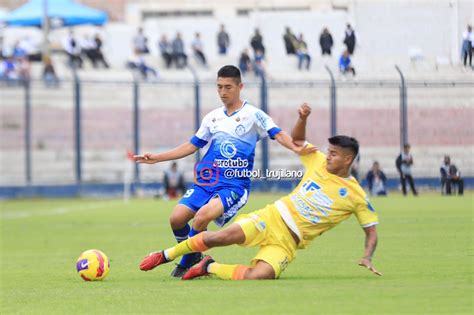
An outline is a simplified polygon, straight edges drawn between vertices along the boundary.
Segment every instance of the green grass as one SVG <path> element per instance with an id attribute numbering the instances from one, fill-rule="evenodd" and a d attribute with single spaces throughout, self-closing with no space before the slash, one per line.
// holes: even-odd
<path id="1" fill-rule="evenodd" d="M 298 252 L 298 256 L 277 281 L 224 281 L 216 279 L 202 279 L 186 282 L 169 278 L 173 265 L 165 265 L 147 273 L 139 271 L 138 265 L 143 256 L 151 251 L 168 247 L 174 243 L 168 224 L 168 217 L 175 202 L 137 199 L 126 204 L 119 200 L 51 200 L 47 199 L 8 201 L 1 202 L 1 313 L 31 313 L 54 314 L 79 313 L 128 313 L 185 314 L 189 313 L 222 314 L 320 314 L 336 313 L 357 314 L 429 314 L 469 314 L 473 313 L 472 298 L 473 253 L 472 230 L 473 194 L 462 197 L 446 197 L 430 194 L 416 198 L 394 195 L 387 198 L 374 198 L 373 203 L 380 215 L 379 244 L 373 263 L 385 276 L 377 277 L 355 264 L 363 252 L 364 234 L 353 217 L 314 241 L 308 249 Z M 75 262 L 81 251 L 97 247 L 109 256 L 112 270 L 104 282 L 84 282 L 75 272 Z M 217 261 L 228 263 L 248 263 L 256 251 L 233 246 L 209 251 Z M 253 194 L 243 212 L 249 212 L 275 200 L 278 196 Z"/>

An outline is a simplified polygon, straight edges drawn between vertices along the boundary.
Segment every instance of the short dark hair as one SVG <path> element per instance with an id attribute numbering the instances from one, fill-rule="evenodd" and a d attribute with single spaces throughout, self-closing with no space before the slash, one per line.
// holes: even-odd
<path id="1" fill-rule="evenodd" d="M 241 74 L 240 70 L 236 67 L 232 65 L 226 65 L 219 69 L 218 74 L 217 72 L 217 77 L 226 78 L 233 78 L 237 83 L 241 83 Z"/>
<path id="2" fill-rule="evenodd" d="M 338 135 L 330 138 L 328 140 L 330 144 L 344 148 L 349 149 L 353 154 L 353 160 L 356 158 L 359 152 L 359 145 L 358 141 L 354 138 L 352 137 L 342 135 Z"/>

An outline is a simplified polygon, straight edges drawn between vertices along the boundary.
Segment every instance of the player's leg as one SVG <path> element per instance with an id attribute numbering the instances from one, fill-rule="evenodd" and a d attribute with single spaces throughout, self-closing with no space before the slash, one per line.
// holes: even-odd
<path id="1" fill-rule="evenodd" d="M 162 251 L 150 254 L 143 259 L 140 265 L 140 270 L 147 271 L 153 269 L 159 265 L 172 261 L 183 255 L 195 252 L 203 252 L 212 247 L 225 246 L 236 244 L 242 244 L 245 240 L 245 235 L 241 227 L 237 224 L 233 224 L 222 230 L 215 232 L 206 231 L 179 243 L 175 246 Z"/>
<path id="2" fill-rule="evenodd" d="M 195 215 L 198 210 L 204 205 L 211 196 L 207 190 L 198 185 L 194 185 L 186 191 L 179 203 L 172 212 L 170 219 L 170 224 L 176 239 L 179 243 L 197 234 L 195 230 L 190 227 L 188 223 Z M 172 271 L 171 276 L 181 278 L 190 266 L 196 263 L 201 259 L 201 255 L 189 256 L 179 263 L 177 264 L 176 268 Z"/>
<path id="3" fill-rule="evenodd" d="M 217 225 L 224 226 L 236 214 L 239 209 L 245 205 L 248 199 L 248 190 L 238 187 L 233 187 L 232 189 L 224 188 L 216 189 L 210 199 L 206 199 L 207 203 L 198 210 L 194 218 L 191 230 L 188 236 L 192 237 L 206 230 L 209 223 L 215 220 Z M 203 256 L 199 253 L 184 255 L 179 264 L 181 266 L 188 268 L 200 261 Z"/>

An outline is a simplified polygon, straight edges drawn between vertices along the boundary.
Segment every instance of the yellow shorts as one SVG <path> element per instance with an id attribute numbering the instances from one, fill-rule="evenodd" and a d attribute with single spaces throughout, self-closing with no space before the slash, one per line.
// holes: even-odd
<path id="1" fill-rule="evenodd" d="M 242 246 L 248 247 L 261 246 L 257 254 L 252 260 L 252 265 L 256 264 L 259 259 L 271 265 L 275 273 L 275 278 L 279 278 L 280 274 L 295 257 L 296 255 L 297 244 L 294 240 L 275 205 L 267 205 L 265 208 L 251 213 L 238 216 L 235 223 L 239 224 L 244 232 L 246 239 Z"/>

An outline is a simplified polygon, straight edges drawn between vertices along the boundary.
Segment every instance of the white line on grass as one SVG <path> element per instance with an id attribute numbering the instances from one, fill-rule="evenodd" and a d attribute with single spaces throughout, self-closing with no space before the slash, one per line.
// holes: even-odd
<path id="1" fill-rule="evenodd" d="M 109 202 L 104 202 L 81 206 L 61 207 L 57 208 L 49 209 L 43 212 L 38 211 L 22 210 L 7 210 L 3 212 L 1 216 L 2 220 L 8 220 L 26 218 L 37 216 L 50 216 L 61 215 L 67 213 L 76 211 L 89 210 L 99 209 L 107 206 L 107 207 L 114 203 L 118 203 L 122 204 L 122 201 L 107 201 Z"/>

